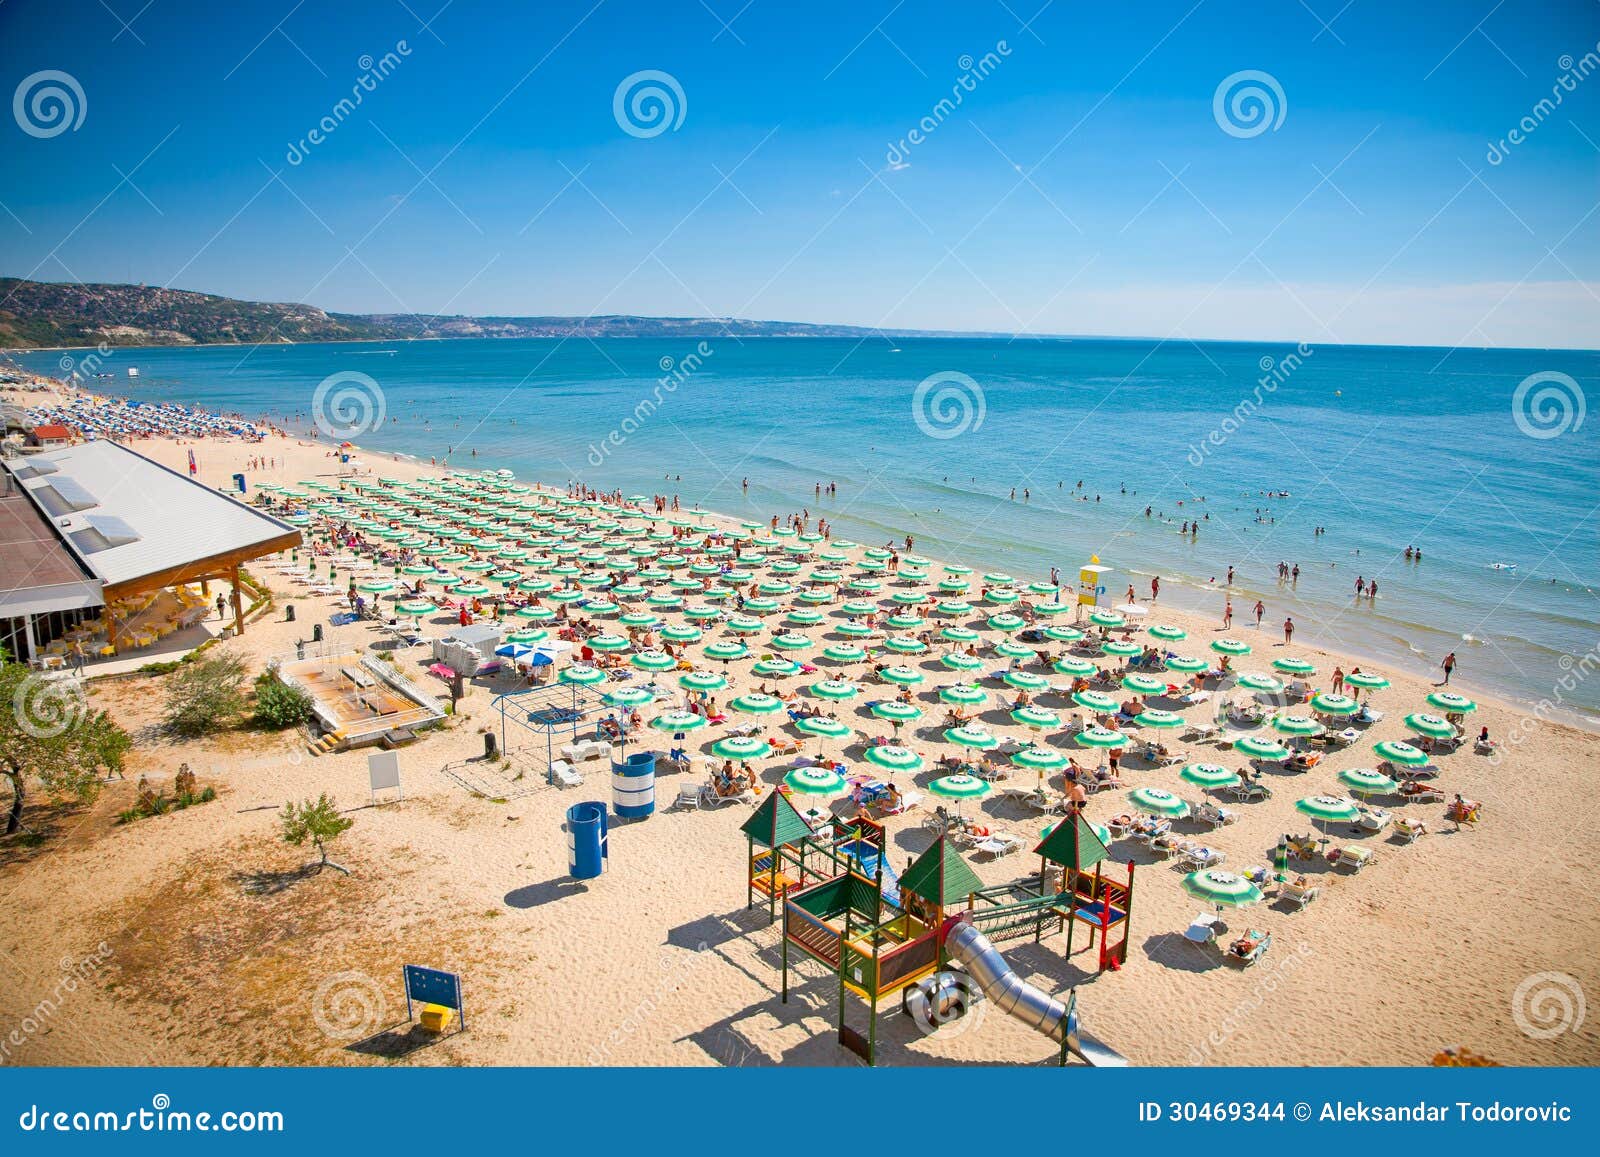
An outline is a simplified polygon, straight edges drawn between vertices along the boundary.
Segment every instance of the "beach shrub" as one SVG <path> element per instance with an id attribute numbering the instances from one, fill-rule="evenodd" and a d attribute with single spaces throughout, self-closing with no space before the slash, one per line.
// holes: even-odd
<path id="1" fill-rule="evenodd" d="M 221 654 L 207 657 L 186 665 L 172 676 L 167 686 L 167 696 L 162 718 L 163 727 L 173 734 L 188 738 L 204 736 L 230 724 L 245 707 L 244 681 L 245 671 L 243 660 L 236 655 Z"/>
<path id="2" fill-rule="evenodd" d="M 307 799 L 298 804 L 291 802 L 285 805 L 280 817 L 284 840 L 291 845 L 302 847 L 309 839 L 320 855 L 317 868 L 330 867 L 349 875 L 348 869 L 330 860 L 328 853 L 329 845 L 353 825 L 353 821 L 339 813 L 336 804 L 325 792 L 315 800 Z"/>
<path id="3" fill-rule="evenodd" d="M 90 709 L 81 682 L 45 679 L 0 651 L 0 739 L 0 775 L 11 789 L 12 797 L 5 824 L 6 836 L 19 832 L 30 779 L 50 797 L 92 802 L 102 786 L 104 774 L 120 774 L 132 738 L 104 712 Z"/>
<path id="4" fill-rule="evenodd" d="M 302 689 L 283 682 L 275 672 L 267 671 L 255 680 L 254 718 L 260 726 L 278 730 L 306 723 L 312 717 L 313 705 L 311 697 Z"/>

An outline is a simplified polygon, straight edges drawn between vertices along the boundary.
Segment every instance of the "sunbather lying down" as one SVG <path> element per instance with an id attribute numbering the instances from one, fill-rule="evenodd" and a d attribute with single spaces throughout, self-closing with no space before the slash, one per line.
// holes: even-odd
<path id="1" fill-rule="evenodd" d="M 1262 930 L 1250 929 L 1240 938 L 1232 942 L 1229 946 L 1229 953 L 1240 956 L 1248 956 L 1266 942 L 1268 934 Z"/>

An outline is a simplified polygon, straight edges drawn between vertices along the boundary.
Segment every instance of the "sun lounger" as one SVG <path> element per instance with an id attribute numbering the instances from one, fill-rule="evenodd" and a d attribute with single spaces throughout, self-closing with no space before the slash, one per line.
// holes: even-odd
<path id="1" fill-rule="evenodd" d="M 974 844 L 975 849 L 996 858 L 1020 850 L 1024 845 L 1024 841 L 1013 833 L 997 831 L 979 839 Z"/>
<path id="2" fill-rule="evenodd" d="M 583 776 L 579 773 L 565 760 L 554 760 L 549 767 L 549 781 L 563 787 L 571 787 L 580 786 L 583 782 Z"/>
<path id="3" fill-rule="evenodd" d="M 1200 804 L 1193 812 L 1194 818 L 1215 828 L 1236 822 L 1238 818 L 1237 813 L 1219 806 L 1208 801 Z"/>
<path id="4" fill-rule="evenodd" d="M 1393 835 L 1407 844 L 1413 843 L 1429 830 L 1425 821 L 1419 818 L 1405 817 L 1400 817 L 1395 820 Z"/>
<path id="5" fill-rule="evenodd" d="M 1377 860 L 1376 853 L 1366 848 L 1355 846 L 1330 849 L 1327 855 L 1328 863 L 1337 868 L 1349 868 L 1354 874 Z"/>
<path id="6" fill-rule="evenodd" d="M 1303 876 L 1283 883 L 1278 894 L 1280 898 L 1294 905 L 1296 910 L 1300 910 L 1320 896 L 1320 887 L 1310 884 Z"/>
<path id="7" fill-rule="evenodd" d="M 1271 937 L 1269 933 L 1256 929 L 1249 929 L 1242 937 L 1229 943 L 1225 950 L 1225 958 L 1241 967 L 1249 967 L 1257 963 L 1270 947 Z"/>
<path id="8" fill-rule="evenodd" d="M 1203 913 L 1196 916 L 1183 934 L 1185 939 L 1196 945 L 1207 945 L 1216 941 L 1218 917 L 1211 913 Z"/>
<path id="9" fill-rule="evenodd" d="M 1226 860 L 1226 853 L 1212 847 L 1186 842 L 1180 847 L 1179 853 L 1183 866 L 1198 870 L 1217 866 Z"/>
<path id="10" fill-rule="evenodd" d="M 713 810 L 727 804 L 733 803 L 754 804 L 757 797 L 751 789 L 745 789 L 733 794 L 724 795 L 718 793 L 712 784 L 706 783 L 699 788 L 698 806 L 703 809 Z"/>
<path id="11" fill-rule="evenodd" d="M 1363 807 L 1357 819 L 1357 825 L 1365 831 L 1374 832 L 1381 832 L 1393 822 L 1393 813 L 1385 809 L 1367 807 Z"/>

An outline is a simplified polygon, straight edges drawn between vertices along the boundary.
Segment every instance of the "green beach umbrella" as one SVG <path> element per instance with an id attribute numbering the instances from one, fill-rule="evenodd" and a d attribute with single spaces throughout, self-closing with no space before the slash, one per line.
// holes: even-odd
<path id="1" fill-rule="evenodd" d="M 620 688 L 609 692 L 603 697 L 603 701 L 609 706 L 631 708 L 641 707 L 654 701 L 654 694 L 642 688 Z"/>
<path id="2" fill-rule="evenodd" d="M 922 654 L 928 650 L 928 646 L 915 638 L 903 636 L 894 636 L 885 640 L 883 645 L 887 649 L 902 654 Z"/>
<path id="3" fill-rule="evenodd" d="M 1187 782 L 1209 789 L 1235 786 L 1242 782 L 1242 777 L 1237 773 L 1217 764 L 1203 763 L 1191 763 L 1183 767 L 1179 773 L 1179 777 Z"/>
<path id="4" fill-rule="evenodd" d="M 925 764 L 922 757 L 909 749 L 895 745 L 876 745 L 866 748 L 865 757 L 868 762 L 893 772 L 914 773 L 921 770 Z"/>
<path id="5" fill-rule="evenodd" d="M 952 670 L 963 672 L 967 672 L 981 669 L 984 665 L 983 661 L 977 657 L 958 652 L 953 652 L 941 656 L 940 661 L 942 665 Z"/>
<path id="6" fill-rule="evenodd" d="M 1426 696 L 1426 702 L 1430 705 L 1443 711 L 1451 713 L 1466 713 L 1476 710 L 1477 704 L 1469 698 L 1454 692 L 1444 691 L 1435 691 Z"/>
<path id="7" fill-rule="evenodd" d="M 400 614 L 415 617 L 421 617 L 438 612 L 439 608 L 427 600 L 406 600 L 395 603 L 395 610 Z"/>
<path id="8" fill-rule="evenodd" d="M 1210 666 L 1209 661 L 1203 659 L 1180 655 L 1176 655 L 1165 660 L 1165 665 L 1169 670 L 1185 674 L 1195 674 L 1209 670 Z"/>
<path id="9" fill-rule="evenodd" d="M 961 706 L 977 706 L 987 703 L 989 699 L 988 693 L 978 688 L 959 684 L 941 688 L 938 693 L 939 700 Z"/>
<path id="10" fill-rule="evenodd" d="M 1434 739 L 1454 737 L 1456 728 L 1442 717 L 1425 713 L 1418 713 L 1405 716 L 1404 723 L 1417 734 Z"/>
<path id="11" fill-rule="evenodd" d="M 703 636 L 703 631 L 699 628 L 691 625 L 679 624 L 670 624 L 660 629 L 659 634 L 666 641 L 676 643 L 693 643 L 699 641 Z"/>
<path id="12" fill-rule="evenodd" d="M 561 670 L 558 676 L 558 681 L 562 683 L 590 686 L 605 682 L 607 677 L 605 672 L 590 666 L 577 664 Z"/>
<path id="13" fill-rule="evenodd" d="M 514 617 L 530 622 L 547 622 L 554 621 L 557 617 L 557 613 L 550 608 L 539 606 L 524 606 L 518 608 L 512 613 Z"/>
<path id="14" fill-rule="evenodd" d="M 1108 694 L 1092 690 L 1086 690 L 1073 693 L 1071 698 L 1078 705 L 1097 714 L 1105 714 L 1117 711 L 1120 705 L 1114 697 Z"/>
<path id="15" fill-rule="evenodd" d="M 852 644 L 832 644 L 823 648 L 821 655 L 825 658 L 835 662 L 852 663 L 864 661 L 867 656 L 866 651 L 859 646 Z"/>
<path id="16" fill-rule="evenodd" d="M 808 610 L 792 610 L 785 617 L 785 622 L 791 625 L 806 627 L 812 627 L 823 622 L 824 616 L 820 612 Z"/>
<path id="17" fill-rule="evenodd" d="M 812 684 L 810 690 L 819 697 L 831 700 L 840 701 L 852 698 L 858 693 L 859 689 L 856 684 L 847 680 L 835 679 L 825 679 Z"/>
<path id="18" fill-rule="evenodd" d="M 736 614 L 730 616 L 724 623 L 727 630 L 740 634 L 753 634 L 761 632 L 765 629 L 763 622 L 754 616 Z"/>
<path id="19" fill-rule="evenodd" d="M 1322 725 L 1307 715 L 1291 713 L 1279 713 L 1268 719 L 1268 726 L 1274 731 L 1280 734 L 1296 737 L 1320 735 L 1325 729 Z"/>
<path id="20" fill-rule="evenodd" d="M 678 685 L 687 690 L 695 692 L 708 692 L 725 689 L 728 685 L 727 677 L 718 672 L 690 671 L 679 677 Z"/>
<path id="21" fill-rule="evenodd" d="M 999 676 L 1003 682 L 1016 689 L 1028 691 L 1039 691 L 1048 688 L 1048 680 L 1042 676 L 1028 672 L 1016 670 L 1007 670 Z"/>
<path id="22" fill-rule="evenodd" d="M 1044 637 L 1050 640 L 1065 643 L 1077 642 L 1084 638 L 1083 632 L 1070 627 L 1052 625 L 1042 628 L 1041 633 Z M 993 625 L 995 620 L 991 619 L 989 624 Z"/>
<path id="23" fill-rule="evenodd" d="M 1364 690 L 1375 690 L 1390 687 L 1390 680 L 1380 674 L 1365 672 L 1355 671 L 1345 676 L 1344 685 Z"/>
<path id="24" fill-rule="evenodd" d="M 980 638 L 979 633 L 967 627 L 949 626 L 940 630 L 940 637 L 948 641 L 960 643 L 974 643 Z"/>
<path id="25" fill-rule="evenodd" d="M 361 582 L 357 584 L 357 590 L 362 593 L 375 594 L 385 593 L 394 589 L 396 584 L 390 580 L 375 579 Z"/>
<path id="26" fill-rule="evenodd" d="M 629 649 L 632 645 L 630 640 L 624 636 L 610 633 L 604 633 L 593 636 L 586 641 L 586 645 L 595 651 L 610 652 L 619 652 Z"/>
<path id="27" fill-rule="evenodd" d="M 1112 611 L 1098 610 L 1090 613 L 1088 617 L 1090 622 L 1098 626 L 1109 628 L 1119 628 L 1124 626 L 1126 621 L 1123 615 Z"/>
<path id="28" fill-rule="evenodd" d="M 734 641 L 718 641 L 707 645 L 703 651 L 706 657 L 715 661 L 728 662 L 747 657 L 750 653 L 748 647 L 741 643 Z"/>
<path id="29" fill-rule="evenodd" d="M 542 629 L 515 629 L 506 634 L 506 641 L 511 643 L 532 644 L 546 640 L 549 636 L 549 632 Z"/>
<path id="30" fill-rule="evenodd" d="M 1302 676 L 1308 676 L 1316 674 L 1316 667 L 1308 661 L 1292 657 L 1274 659 L 1270 665 L 1277 671 L 1288 674 Z"/>
<path id="31" fill-rule="evenodd" d="M 1260 903 L 1265 897 L 1259 887 L 1244 876 L 1218 869 L 1205 869 L 1185 874 L 1182 883 L 1183 889 L 1189 895 L 1203 902 L 1214 904 L 1218 907 L 1243 907 Z"/>
<path id="32" fill-rule="evenodd" d="M 1010 612 L 1003 612 L 990 616 L 986 621 L 988 626 L 996 631 L 1009 632 L 1021 629 L 1027 623 L 1019 616 Z M 1082 638 L 1081 632 L 1074 631 L 1070 633 L 1076 638 Z M 1071 638 L 1057 641 L 1072 641 Z"/>
<path id="33" fill-rule="evenodd" d="M 842 721 L 823 715 L 804 716 L 794 722 L 796 729 L 804 734 L 822 739 L 842 739 L 852 735 L 852 729 Z"/>
<path id="34" fill-rule="evenodd" d="M 1164 693 L 1166 686 L 1165 681 L 1150 675 L 1139 673 L 1134 673 L 1126 676 L 1122 679 L 1121 684 L 1124 689 L 1139 695 L 1152 695 Z"/>
<path id="35" fill-rule="evenodd" d="M 884 668 L 879 674 L 884 680 L 900 686 L 911 686 L 921 684 L 924 680 L 924 675 L 915 669 L 901 665 Z"/>
<path id="36" fill-rule="evenodd" d="M 1010 757 L 1011 763 L 1015 766 L 1040 772 L 1055 771 L 1066 766 L 1068 759 L 1063 753 L 1045 747 L 1030 746 L 1013 753 Z"/>
<path id="37" fill-rule="evenodd" d="M 1393 740 L 1380 742 L 1374 745 L 1374 752 L 1383 759 L 1400 766 L 1413 767 L 1423 766 L 1430 762 L 1430 757 L 1418 748 L 1408 743 Z"/>
<path id="38" fill-rule="evenodd" d="M 1351 821 L 1357 818 L 1361 812 L 1358 804 L 1348 798 L 1328 795 L 1318 795 L 1297 800 L 1294 806 L 1297 811 L 1321 822 Z"/>
<path id="39" fill-rule="evenodd" d="M 1137 643 L 1112 640 L 1101 644 L 1100 650 L 1103 654 L 1118 657 L 1130 657 L 1142 654 L 1144 649 Z"/>
<path id="40" fill-rule="evenodd" d="M 1239 676 L 1237 681 L 1239 685 L 1253 691 L 1264 692 L 1268 694 L 1280 694 L 1284 689 L 1284 685 L 1281 680 L 1269 675 L 1258 673 L 1244 673 Z"/>
<path id="41" fill-rule="evenodd" d="M 897 700 L 875 702 L 870 709 L 872 715 L 898 725 L 921 718 L 924 713 L 919 706 Z"/>
<path id="42" fill-rule="evenodd" d="M 810 766 L 796 768 L 787 773 L 783 782 L 794 794 L 823 798 L 837 797 L 848 791 L 848 784 L 844 776 L 831 768 Z"/>
<path id="43" fill-rule="evenodd" d="M 770 641 L 771 645 L 783 650 L 794 651 L 800 651 L 808 649 L 814 646 L 813 640 L 806 635 L 792 632 L 775 635 Z"/>
<path id="44" fill-rule="evenodd" d="M 919 630 L 926 626 L 926 620 L 919 616 L 911 613 L 898 613 L 888 617 L 887 622 L 888 626 L 898 631 L 908 631 Z"/>
<path id="45" fill-rule="evenodd" d="M 1234 741 L 1233 748 L 1248 757 L 1273 762 L 1287 759 L 1291 753 L 1285 746 L 1273 740 L 1261 736 L 1249 735 Z"/>
<path id="46" fill-rule="evenodd" d="M 1252 648 L 1249 644 L 1241 640 L 1226 637 L 1214 640 L 1209 645 L 1211 650 L 1220 654 L 1235 657 L 1246 655 L 1250 653 Z"/>
<path id="47" fill-rule="evenodd" d="M 1337 776 L 1338 781 L 1356 795 L 1369 795 L 1388 794 L 1397 790 L 1399 785 L 1396 780 L 1374 769 L 1360 768 L 1342 770 Z"/>
<path id="48" fill-rule="evenodd" d="M 1179 641 L 1187 638 L 1187 632 L 1179 626 L 1163 624 L 1156 624 L 1148 628 L 1148 633 L 1153 637 L 1165 641 Z"/>
<path id="49" fill-rule="evenodd" d="M 750 693 L 733 698 L 729 703 L 730 708 L 741 713 L 760 716 L 778 713 L 786 709 L 784 701 L 774 696 L 756 693 Z"/>
<path id="50" fill-rule="evenodd" d="M 935 779 L 927 785 L 929 792 L 942 798 L 960 801 L 986 798 L 993 790 L 993 786 L 986 781 L 968 774 L 954 774 Z"/>
<path id="51" fill-rule="evenodd" d="M 1029 705 L 1013 709 L 1009 715 L 1016 723 L 1036 730 L 1060 726 L 1060 717 L 1055 711 Z"/>
<path id="52" fill-rule="evenodd" d="M 1148 709 L 1136 716 L 1135 721 L 1139 726 L 1158 729 L 1177 729 L 1186 726 L 1186 721 L 1182 715 L 1175 712 L 1156 709 Z"/>
<path id="53" fill-rule="evenodd" d="M 986 730 L 972 726 L 960 726 L 946 729 L 943 734 L 946 740 L 956 745 L 978 750 L 989 750 L 999 745 L 1000 740 Z"/>
<path id="54" fill-rule="evenodd" d="M 845 622 L 837 625 L 834 629 L 834 633 L 847 638 L 870 638 L 876 633 L 873 629 L 865 624 Z"/>
<path id="55" fill-rule="evenodd" d="M 631 666 L 649 672 L 660 672 L 674 669 L 677 664 L 677 660 L 661 651 L 643 651 L 631 655 L 628 660 Z"/>
<path id="56" fill-rule="evenodd" d="M 777 657 L 758 660 L 751 669 L 756 675 L 764 677 L 785 677 L 798 673 L 801 669 L 800 665 L 791 660 Z"/>
<path id="57" fill-rule="evenodd" d="M 1096 726 L 1092 726 L 1077 733 L 1074 737 L 1076 742 L 1082 746 L 1101 750 L 1119 749 L 1127 746 L 1130 742 L 1129 737 L 1119 732 Z"/>
<path id="58" fill-rule="evenodd" d="M 766 740 L 753 736 L 728 736 L 711 744 L 711 753 L 719 758 L 746 762 L 771 755 L 771 747 Z"/>
<path id="59" fill-rule="evenodd" d="M 1311 710 L 1327 715 L 1346 716 L 1357 713 L 1361 706 L 1351 697 L 1330 692 L 1319 692 L 1310 699 Z"/>
<path id="60" fill-rule="evenodd" d="M 1148 814 L 1169 818 L 1179 818 L 1189 815 L 1190 805 L 1179 797 L 1163 789 L 1145 786 L 1133 789 L 1127 796 L 1129 805 L 1139 811 Z"/>
<path id="61" fill-rule="evenodd" d="M 1095 675 L 1098 671 L 1097 666 L 1089 660 L 1071 657 L 1063 657 L 1052 664 L 1053 669 L 1059 673 L 1076 678 L 1085 678 Z"/>

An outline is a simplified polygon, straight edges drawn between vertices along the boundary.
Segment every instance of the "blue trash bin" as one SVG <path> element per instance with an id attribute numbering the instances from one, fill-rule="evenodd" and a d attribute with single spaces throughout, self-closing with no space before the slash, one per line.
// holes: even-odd
<path id="1" fill-rule="evenodd" d="M 567 835 L 569 874 L 576 879 L 596 878 L 603 873 L 608 857 L 608 816 L 604 802 L 589 801 L 574 805 L 567 810 L 565 827 Z"/>
<path id="2" fill-rule="evenodd" d="M 653 813 L 655 797 L 655 754 L 651 752 L 638 752 L 627 756 L 623 762 L 612 760 L 613 809 L 619 818 L 643 818 Z"/>

